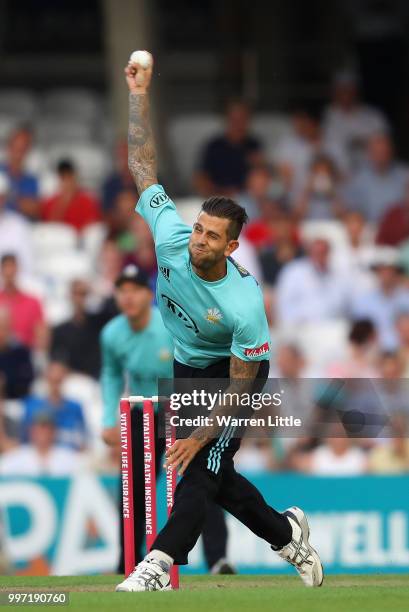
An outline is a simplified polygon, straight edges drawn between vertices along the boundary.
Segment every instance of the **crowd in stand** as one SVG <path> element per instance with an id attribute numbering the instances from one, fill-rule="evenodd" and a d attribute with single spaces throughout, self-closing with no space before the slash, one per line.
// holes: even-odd
<path id="1" fill-rule="evenodd" d="M 287 381 L 292 399 L 286 410 L 304 418 L 306 424 L 301 436 L 248 438 L 237 457 L 241 470 L 290 470 L 329 475 L 352 475 L 366 473 L 399 473 L 409 471 L 409 444 L 406 430 L 409 407 L 405 378 L 409 373 L 409 168 L 396 154 L 392 129 L 383 113 L 362 103 L 356 75 L 341 73 L 334 81 L 331 101 L 320 115 L 306 105 L 295 106 L 291 114 L 291 130 L 271 153 L 252 132 L 250 107 L 238 100 L 227 106 L 225 130 L 203 145 L 192 181 L 192 191 L 203 198 L 215 193 L 230 195 L 246 208 L 250 221 L 244 229 L 240 263 L 255 273 L 263 289 L 272 340 L 271 376 Z M 106 322 L 115 315 L 114 282 L 123 266 L 133 261 L 148 274 L 154 287 L 157 272 L 153 242 L 146 224 L 134 211 L 136 191 L 128 169 L 126 142 L 117 143 L 114 170 L 93 194 L 81 185 L 80 170 L 70 158 L 60 159 L 55 169 L 56 192 L 42 198 L 38 177 L 26 168 L 35 143 L 29 126 L 23 124 L 8 136 L 0 169 L 0 474 L 71 474 L 86 467 L 116 472 L 118 458 L 99 441 L 99 333 Z M 39 273 L 31 236 L 40 223 L 64 224 L 74 230 L 79 249 L 88 227 L 103 227 L 103 236 L 90 273 L 70 278 L 67 317 L 51 317 L 36 288 Z M 310 380 L 365 379 L 371 382 L 347 386 L 340 402 L 317 399 L 317 386 L 305 388 L 303 382 Z M 344 416 L 354 412 L 366 418 L 365 427 L 352 435 Z M 370 430 L 375 412 L 388 429 Z M 75 391 L 88 385 L 88 394 L 75 398 Z"/>

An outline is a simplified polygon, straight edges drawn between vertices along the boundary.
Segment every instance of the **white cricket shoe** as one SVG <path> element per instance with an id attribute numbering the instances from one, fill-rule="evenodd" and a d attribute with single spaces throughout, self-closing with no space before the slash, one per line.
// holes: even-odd
<path id="1" fill-rule="evenodd" d="M 319 555 L 309 543 L 309 539 L 310 531 L 306 515 L 300 508 L 294 506 L 285 510 L 284 515 L 288 518 L 292 528 L 292 541 L 281 549 L 277 550 L 279 556 L 294 566 L 298 572 L 305 585 L 309 587 L 318 587 L 322 585 L 324 577 L 323 568 Z"/>
<path id="2" fill-rule="evenodd" d="M 172 590 L 169 573 L 170 567 L 165 561 L 152 559 L 145 559 L 137 565 L 133 571 L 122 583 L 118 584 L 115 590 L 118 592 L 132 592 L 155 591 L 165 591 Z"/>

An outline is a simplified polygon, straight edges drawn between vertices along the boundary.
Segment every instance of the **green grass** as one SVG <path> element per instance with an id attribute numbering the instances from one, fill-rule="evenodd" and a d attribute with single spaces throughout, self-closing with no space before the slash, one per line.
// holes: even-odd
<path id="1" fill-rule="evenodd" d="M 182 577 L 180 591 L 157 593 L 114 593 L 114 587 L 118 580 L 118 576 L 37 577 L 0 576 L 0 591 L 22 591 L 26 590 L 57 591 L 61 590 L 70 592 L 70 604 L 62 610 L 89 611 L 109 610 L 115 612 L 137 610 L 149 612 L 265 612 L 378 612 L 382 611 L 405 612 L 409 609 L 409 575 L 333 576 L 327 577 L 321 589 L 306 589 L 297 577 L 240 575 L 219 577 L 201 576 Z M 38 608 L 43 606 L 24 606 L 25 610 Z"/>

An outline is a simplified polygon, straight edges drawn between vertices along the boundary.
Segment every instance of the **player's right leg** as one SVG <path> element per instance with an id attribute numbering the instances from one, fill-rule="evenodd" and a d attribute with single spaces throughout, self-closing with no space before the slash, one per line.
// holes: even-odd
<path id="1" fill-rule="evenodd" d="M 281 514 L 269 506 L 257 488 L 245 478 L 235 471 L 232 455 L 224 457 L 221 470 L 222 476 L 219 492 L 214 501 L 218 503 L 250 529 L 255 534 L 268 542 L 278 555 L 295 567 L 306 586 L 313 587 L 321 586 L 323 581 L 323 568 L 318 554 L 310 544 L 309 539 L 310 532 L 306 516 L 302 510 L 296 507 L 290 508 Z"/>

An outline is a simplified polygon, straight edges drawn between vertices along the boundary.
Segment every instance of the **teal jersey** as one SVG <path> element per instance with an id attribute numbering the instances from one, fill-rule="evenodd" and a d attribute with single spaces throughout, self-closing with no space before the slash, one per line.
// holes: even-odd
<path id="1" fill-rule="evenodd" d="M 245 361 L 261 361 L 269 358 L 270 340 L 262 293 L 256 280 L 232 258 L 227 259 L 227 275 L 214 283 L 203 280 L 193 271 L 188 250 L 188 244 L 192 229 L 182 222 L 173 203 L 160 185 L 152 185 L 141 194 L 136 210 L 150 226 L 154 239 L 158 264 L 157 301 L 163 320 L 175 343 L 175 360 L 189 366 L 203 368 L 232 354 Z"/>
<path id="2" fill-rule="evenodd" d="M 171 338 L 164 325 L 160 314 L 157 308 L 153 307 L 151 318 L 146 328 L 140 331 L 134 331 L 130 326 L 128 319 L 123 315 L 118 315 L 103 328 L 100 339 L 101 343 L 102 361 L 101 381 L 103 400 L 103 427 L 112 427 L 117 424 L 119 415 L 119 401 L 125 390 L 130 394 L 150 397 L 158 394 L 158 378 L 173 378 L 173 344 Z"/>

